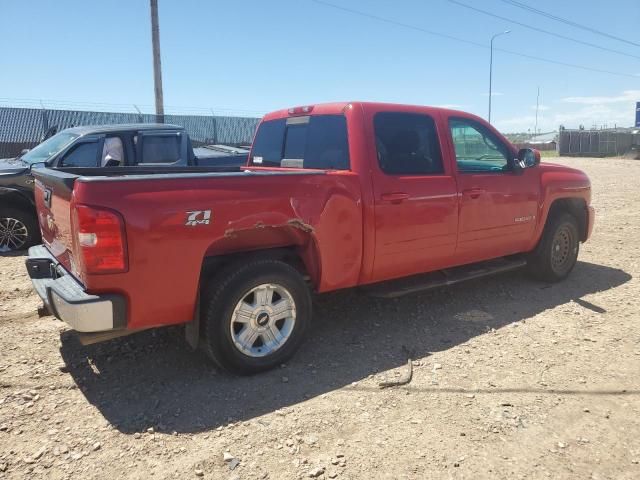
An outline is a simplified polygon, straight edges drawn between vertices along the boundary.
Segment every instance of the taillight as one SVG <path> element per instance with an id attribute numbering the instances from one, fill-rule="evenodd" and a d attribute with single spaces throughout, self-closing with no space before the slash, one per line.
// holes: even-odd
<path id="1" fill-rule="evenodd" d="M 75 226 L 77 238 L 76 243 L 79 250 L 80 260 L 84 273 L 90 274 L 113 273 L 119 273 L 127 270 L 127 260 L 126 243 L 123 220 L 119 214 L 114 211 L 82 205 L 75 205 L 75 211 L 76 217 Z"/>

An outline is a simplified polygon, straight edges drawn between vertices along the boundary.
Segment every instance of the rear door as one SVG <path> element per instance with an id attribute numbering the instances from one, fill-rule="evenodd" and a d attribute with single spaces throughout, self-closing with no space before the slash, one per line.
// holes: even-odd
<path id="1" fill-rule="evenodd" d="M 539 190 L 539 183 L 537 169 L 514 170 L 515 151 L 486 125 L 473 119 L 450 117 L 449 122 L 449 137 L 456 167 L 460 199 L 460 214 L 456 263 L 467 263 L 500 257 L 524 251 L 530 243 L 535 225 Z"/>
<path id="2" fill-rule="evenodd" d="M 455 251 L 458 218 L 457 189 L 451 166 L 443 157 L 441 139 L 447 137 L 440 134 L 436 117 L 427 114 L 392 111 L 376 112 L 368 121 L 373 124 L 377 158 L 372 161 L 376 235 L 373 279 L 381 280 L 409 275 L 439 269 L 449 265 Z"/>

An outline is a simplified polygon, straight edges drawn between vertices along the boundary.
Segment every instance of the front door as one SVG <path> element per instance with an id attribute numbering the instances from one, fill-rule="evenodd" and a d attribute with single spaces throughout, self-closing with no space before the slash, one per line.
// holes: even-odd
<path id="1" fill-rule="evenodd" d="M 373 278 L 377 281 L 439 269 L 449 264 L 455 251 L 458 215 L 456 183 L 450 162 L 444 162 L 439 138 L 447 137 L 438 135 L 435 119 L 425 114 L 387 111 L 376 113 L 373 119 L 377 157 L 372 174 L 375 199 L 375 251 Z"/>
<path id="2" fill-rule="evenodd" d="M 499 257 L 524 251 L 529 245 L 535 226 L 539 188 L 538 169 L 532 168 L 515 171 L 514 166 L 514 152 L 502 139 L 486 126 L 472 119 L 460 118 L 449 118 L 450 138 L 455 155 L 460 203 L 460 212 L 456 263 L 467 263 Z"/>

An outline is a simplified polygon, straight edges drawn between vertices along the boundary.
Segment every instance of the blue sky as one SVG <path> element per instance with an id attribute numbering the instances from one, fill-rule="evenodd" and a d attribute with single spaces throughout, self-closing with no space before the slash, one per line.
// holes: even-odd
<path id="1" fill-rule="evenodd" d="M 417 104 L 454 106 L 487 117 L 489 50 L 340 10 L 309 0 L 173 0 L 159 0 L 161 40 L 165 102 L 168 112 L 238 114 L 254 116 L 282 107 L 338 100 L 371 100 Z M 0 45 L 0 104 L 28 105 L 42 101 L 45 106 L 69 105 L 87 109 L 131 110 L 134 103 L 145 112 L 153 110 L 153 84 L 148 0 L 80 1 L 76 0 L 36 1 L 0 0 L 3 40 Z M 504 132 L 534 130 L 536 89 L 541 88 L 540 130 L 552 130 L 561 123 L 568 127 L 597 124 L 632 126 L 635 101 L 640 101 L 640 59 L 605 51 L 563 40 L 466 9 L 447 0 L 325 0 L 331 3 L 394 21 L 487 45 L 492 34 L 508 29 L 513 32 L 497 39 L 494 46 L 549 59 L 627 74 L 623 76 L 593 72 L 541 62 L 496 51 L 494 61 L 493 123 Z M 639 43 L 640 3 L 636 0 L 598 2 L 591 0 L 521 0 L 537 8 Z M 538 16 L 498 0 L 458 0 L 481 9 L 560 34 L 640 57 L 640 47 L 597 35 Z"/>

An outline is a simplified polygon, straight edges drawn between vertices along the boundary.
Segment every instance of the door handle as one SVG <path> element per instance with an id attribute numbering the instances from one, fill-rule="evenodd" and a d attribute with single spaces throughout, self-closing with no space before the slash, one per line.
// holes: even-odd
<path id="1" fill-rule="evenodd" d="M 409 194 L 408 193 L 400 192 L 396 192 L 392 193 L 385 193 L 380 196 L 383 201 L 387 201 L 393 203 L 399 203 L 409 198 Z"/>
<path id="2" fill-rule="evenodd" d="M 480 195 L 485 193 L 487 191 L 486 190 L 478 188 L 474 188 L 466 190 L 465 191 L 464 189 L 462 193 L 472 199 L 476 199 L 480 197 Z"/>

